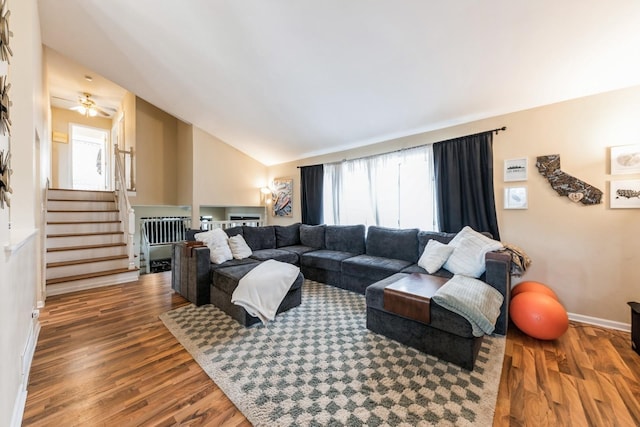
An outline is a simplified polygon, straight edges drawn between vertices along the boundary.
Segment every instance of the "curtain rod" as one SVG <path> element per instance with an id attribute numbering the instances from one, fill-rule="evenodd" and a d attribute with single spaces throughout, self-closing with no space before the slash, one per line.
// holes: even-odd
<path id="1" fill-rule="evenodd" d="M 366 156 L 356 158 L 352 159 L 343 159 L 339 161 L 329 162 L 323 164 L 336 164 L 341 163 L 345 161 L 352 160 L 359 160 L 381 155 L 386 154 L 390 154 L 398 152 L 401 152 L 413 149 L 424 147 L 429 145 L 433 145 L 435 143 L 429 143 L 416 146 L 404 148 L 399 149 L 388 152 Z M 488 133 L 495 133 L 496 135 L 501 131 L 506 131 L 507 127 L 503 125 L 502 127 L 493 129 L 486 131 L 476 133 L 460 137 L 457 137 L 442 141 L 437 142 L 444 142 L 460 138 L 473 136 Z M 298 170 L 303 167 L 316 166 L 318 165 L 297 166 Z"/>

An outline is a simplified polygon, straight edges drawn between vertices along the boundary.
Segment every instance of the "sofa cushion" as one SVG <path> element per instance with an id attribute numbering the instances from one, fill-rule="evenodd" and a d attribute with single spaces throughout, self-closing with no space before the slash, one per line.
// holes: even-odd
<path id="1" fill-rule="evenodd" d="M 283 226 L 275 225 L 276 247 L 279 248 L 285 246 L 292 246 L 300 244 L 300 223 L 296 223 L 288 226 Z"/>
<path id="2" fill-rule="evenodd" d="M 370 278 L 372 282 L 397 273 L 412 264 L 408 261 L 396 259 L 379 257 L 364 254 L 353 257 L 344 260 L 342 264 L 342 271 L 343 275 L 348 275 L 358 277 Z"/>
<path id="3" fill-rule="evenodd" d="M 412 273 L 429 274 L 425 269 L 421 267 L 417 264 L 413 264 L 400 271 L 403 273 Z M 440 277 L 446 277 L 448 278 L 453 277 L 453 273 L 452 273 L 447 270 L 442 268 L 437 271 L 431 274 Z"/>
<path id="4" fill-rule="evenodd" d="M 279 249 L 295 253 L 300 257 L 303 254 L 309 252 L 314 251 L 317 249 L 308 246 L 300 245 L 294 245 L 292 246 L 287 246 L 279 248 L 277 249 Z"/>
<path id="5" fill-rule="evenodd" d="M 226 293 L 231 295 L 237 286 L 240 279 L 260 263 L 253 263 L 251 264 L 247 264 L 217 269 L 213 275 L 212 286 L 220 289 Z M 290 291 L 300 288 L 302 286 L 303 280 L 296 280 L 291 287 Z"/>
<path id="6" fill-rule="evenodd" d="M 312 225 L 300 224 L 300 243 L 304 246 L 306 246 L 318 249 L 325 249 L 325 233 L 326 225 Z"/>
<path id="7" fill-rule="evenodd" d="M 251 258 L 261 261 L 263 261 L 271 259 L 279 261 L 297 265 L 298 264 L 299 258 L 297 254 L 293 252 L 280 249 L 263 249 L 254 251 L 250 257 Z"/>
<path id="8" fill-rule="evenodd" d="M 365 225 L 359 225 L 345 226 L 339 225 L 327 225 L 325 233 L 325 248 L 332 251 L 346 252 L 356 255 L 365 253 Z"/>
<path id="9" fill-rule="evenodd" d="M 224 230 L 228 237 L 232 237 L 238 235 L 243 235 L 243 227 L 241 226 L 234 226 L 236 227 L 231 227 Z"/>
<path id="10" fill-rule="evenodd" d="M 185 232 L 185 240 L 188 241 L 195 241 L 195 234 L 201 233 L 204 230 L 196 229 L 187 229 Z"/>
<path id="11" fill-rule="evenodd" d="M 254 251 L 265 249 L 275 249 L 276 245 L 275 228 L 272 226 L 263 226 L 259 227 L 243 226 L 243 237 L 250 248 Z"/>
<path id="12" fill-rule="evenodd" d="M 301 256 L 300 263 L 304 266 L 333 271 L 340 272 L 342 261 L 355 255 L 351 253 L 328 250 L 316 250 L 314 251 L 305 253 Z"/>
<path id="13" fill-rule="evenodd" d="M 255 264 L 259 263 L 259 261 L 251 258 L 246 258 L 242 259 L 233 259 L 225 262 L 221 264 L 217 264 L 209 263 L 209 278 L 210 282 L 213 278 L 213 275 L 216 270 L 223 268 L 231 267 L 240 265 Z"/>
<path id="14" fill-rule="evenodd" d="M 418 229 L 396 229 L 374 226 L 370 226 L 367 231 L 366 244 L 366 254 L 376 257 L 389 258 L 403 260 L 414 264 L 419 258 L 418 247 L 418 238 L 417 240 Z"/>

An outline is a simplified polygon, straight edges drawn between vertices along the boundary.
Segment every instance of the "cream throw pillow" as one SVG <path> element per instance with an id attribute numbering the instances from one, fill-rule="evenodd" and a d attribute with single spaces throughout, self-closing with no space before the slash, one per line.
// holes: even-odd
<path id="1" fill-rule="evenodd" d="M 221 245 L 226 244 L 228 237 L 226 233 L 220 228 L 216 228 L 209 231 L 195 234 L 195 239 L 204 243 L 208 246 L 210 245 L 217 246 Z"/>
<path id="2" fill-rule="evenodd" d="M 225 242 L 224 244 L 216 246 L 211 246 L 207 245 L 210 250 L 210 259 L 212 263 L 219 264 L 223 263 L 226 261 L 233 259 L 233 257 L 229 245 Z"/>
<path id="3" fill-rule="evenodd" d="M 492 251 L 502 249 L 503 245 L 498 241 L 492 239 L 474 230 L 470 227 L 466 226 L 447 244 L 455 248 L 445 263 L 443 267 L 452 273 L 477 278 L 481 276 L 485 270 L 485 253 Z"/>
<path id="4" fill-rule="evenodd" d="M 228 243 L 228 236 L 222 229 L 217 228 L 209 231 L 195 234 L 195 239 L 204 243 L 210 250 L 210 259 L 212 263 L 219 264 L 229 260 L 234 259 Z"/>
<path id="5" fill-rule="evenodd" d="M 247 244 L 242 235 L 237 235 L 229 238 L 228 240 L 229 246 L 234 259 L 241 259 L 248 258 L 252 254 L 252 250 Z"/>
<path id="6" fill-rule="evenodd" d="M 431 239 L 428 242 L 423 253 L 418 261 L 418 265 L 426 270 L 430 274 L 437 272 L 444 264 L 454 250 L 454 247 L 442 243 L 436 240 Z"/>

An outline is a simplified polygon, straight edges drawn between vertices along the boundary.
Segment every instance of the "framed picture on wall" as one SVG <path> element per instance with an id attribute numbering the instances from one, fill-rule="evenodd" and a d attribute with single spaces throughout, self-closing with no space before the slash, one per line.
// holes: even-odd
<path id="1" fill-rule="evenodd" d="M 528 172 L 527 158 L 518 158 L 516 159 L 508 159 L 504 161 L 504 182 L 521 181 L 526 181 Z"/>
<path id="2" fill-rule="evenodd" d="M 273 216 L 280 217 L 292 217 L 293 215 L 292 209 L 293 195 L 293 178 L 276 178 L 273 182 Z"/>
<path id="3" fill-rule="evenodd" d="M 528 209 L 527 187 L 506 187 L 504 190 L 504 209 Z"/>
<path id="4" fill-rule="evenodd" d="M 620 180 L 616 181 L 611 181 L 610 186 L 610 208 L 640 208 L 640 180 Z"/>
<path id="5" fill-rule="evenodd" d="M 630 145 L 611 147 L 611 175 L 622 174 L 629 174 L 640 173 L 640 144 L 636 145 Z"/>

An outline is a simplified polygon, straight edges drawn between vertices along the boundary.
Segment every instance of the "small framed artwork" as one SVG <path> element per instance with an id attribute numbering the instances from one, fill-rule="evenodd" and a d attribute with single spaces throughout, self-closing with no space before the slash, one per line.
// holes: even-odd
<path id="1" fill-rule="evenodd" d="M 504 190 L 504 209 L 528 209 L 527 187 L 506 187 Z"/>
<path id="2" fill-rule="evenodd" d="M 611 181 L 610 186 L 610 208 L 640 208 L 640 180 L 621 180 L 617 181 Z"/>
<path id="3" fill-rule="evenodd" d="M 640 173 L 640 144 L 635 145 L 631 145 L 611 147 L 611 175 L 624 174 L 629 174 Z"/>
<path id="4" fill-rule="evenodd" d="M 510 159 L 504 160 L 504 182 L 522 181 L 526 181 L 527 179 L 528 168 L 527 163 L 527 158 L 519 158 L 515 159 Z"/>
<path id="5" fill-rule="evenodd" d="M 273 182 L 273 216 L 280 217 L 292 217 L 293 215 L 292 209 L 293 195 L 293 179 L 289 178 L 276 178 Z"/>

